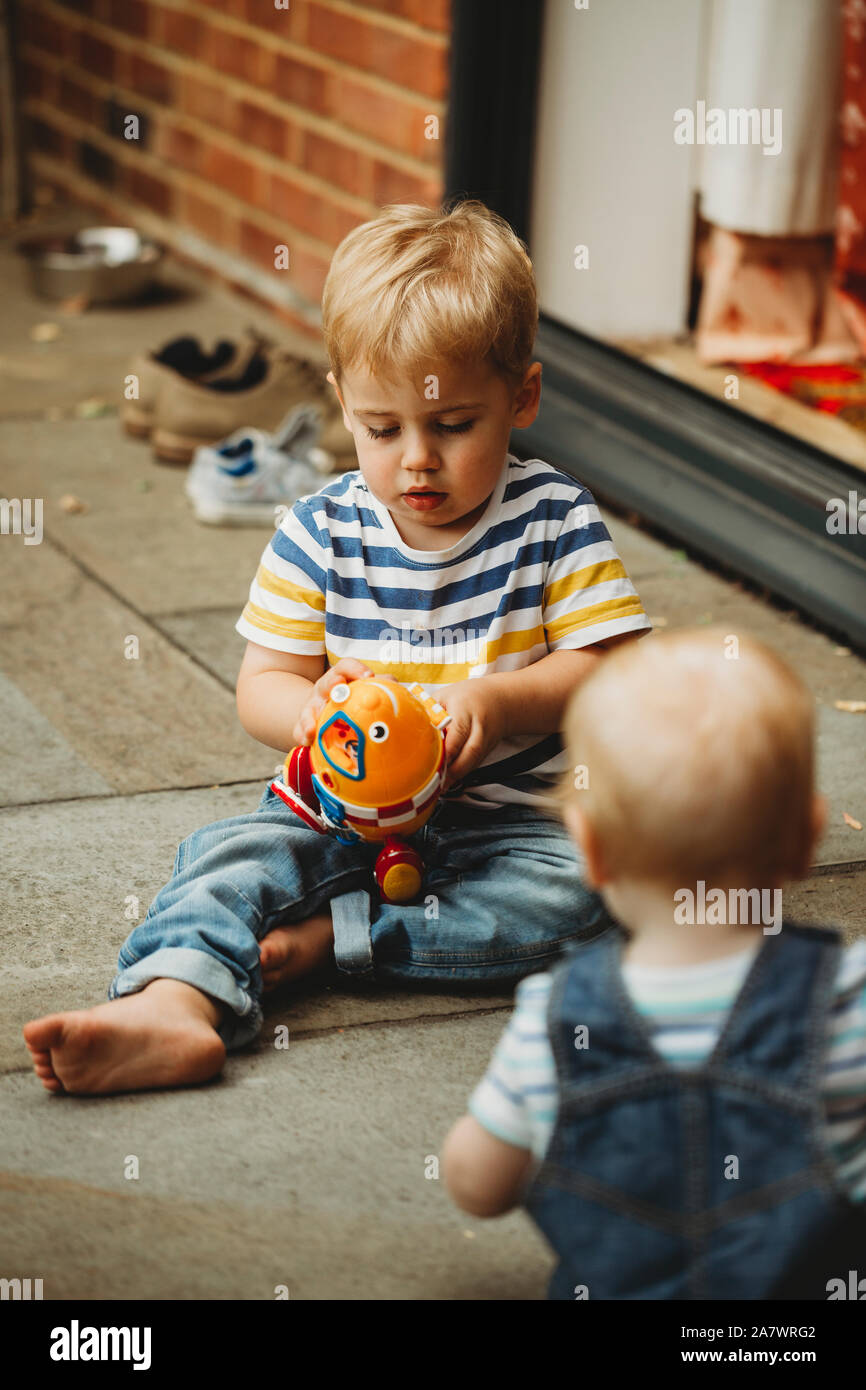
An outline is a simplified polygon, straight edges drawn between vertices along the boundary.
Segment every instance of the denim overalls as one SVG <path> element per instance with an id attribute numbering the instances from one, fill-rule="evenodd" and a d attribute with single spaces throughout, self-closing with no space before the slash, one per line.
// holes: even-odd
<path id="1" fill-rule="evenodd" d="M 619 928 L 569 953 L 555 969 L 547 1020 L 559 1084 L 559 1112 L 545 1159 L 527 1193 L 526 1207 L 561 1259 L 548 1293 L 554 1299 L 762 1299 L 784 1297 L 827 1298 L 826 1282 L 855 1268 L 866 1274 L 862 1211 L 846 1197 L 826 1142 L 821 1090 L 828 1021 L 841 947 L 837 933 L 785 923 L 779 935 L 766 937 L 708 1059 L 697 1068 L 674 1068 L 659 1056 L 622 980 L 619 958 L 625 936 Z"/>

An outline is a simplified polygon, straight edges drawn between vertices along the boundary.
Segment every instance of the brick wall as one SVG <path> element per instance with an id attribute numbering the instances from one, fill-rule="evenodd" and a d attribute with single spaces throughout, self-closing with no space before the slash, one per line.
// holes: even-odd
<path id="1" fill-rule="evenodd" d="M 190 259 L 270 302 L 281 318 L 314 333 L 320 296 L 331 253 L 343 236 L 385 203 L 410 199 L 434 205 L 441 197 L 449 33 L 449 0 L 287 0 L 216 0 L 24 0 L 19 12 L 19 76 L 26 148 L 34 178 L 106 217 L 137 225 Z M 275 269 L 275 247 L 288 247 L 288 269 Z"/>

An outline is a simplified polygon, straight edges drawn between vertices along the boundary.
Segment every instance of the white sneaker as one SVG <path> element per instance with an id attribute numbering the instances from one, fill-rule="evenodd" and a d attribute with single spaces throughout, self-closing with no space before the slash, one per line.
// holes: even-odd
<path id="1" fill-rule="evenodd" d="M 186 492 L 192 503 L 196 518 L 205 525 L 278 525 L 277 508 L 320 489 L 330 471 L 331 456 L 316 447 L 321 417 L 316 407 L 301 406 L 294 408 L 272 435 L 257 429 L 238 430 L 218 445 L 197 447 L 186 481 Z"/>

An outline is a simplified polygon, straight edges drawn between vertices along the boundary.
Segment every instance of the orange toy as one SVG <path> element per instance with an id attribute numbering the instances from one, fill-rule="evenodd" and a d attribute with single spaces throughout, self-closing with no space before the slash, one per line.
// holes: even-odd
<path id="1" fill-rule="evenodd" d="M 392 902 L 410 902 L 421 890 L 423 864 L 419 854 L 402 839 L 420 829 L 430 817 L 443 786 L 445 771 L 444 731 L 452 716 L 416 683 L 408 688 L 385 678 L 371 677 L 335 685 L 320 715 L 313 744 L 292 749 L 285 760 L 282 779 L 275 779 L 270 786 L 308 825 L 322 833 L 332 833 L 341 843 L 384 842 L 374 869 L 382 899 Z"/>

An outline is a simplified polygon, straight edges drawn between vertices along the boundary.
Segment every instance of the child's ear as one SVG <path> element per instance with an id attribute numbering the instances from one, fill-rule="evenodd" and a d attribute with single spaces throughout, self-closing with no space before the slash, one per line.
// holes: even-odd
<path id="1" fill-rule="evenodd" d="M 828 802 L 825 796 L 817 794 L 813 797 L 811 815 L 811 838 L 807 863 L 804 867 L 804 873 L 807 873 L 816 850 L 825 832 L 828 819 Z"/>
<path id="2" fill-rule="evenodd" d="M 534 361 L 527 370 L 522 383 L 515 393 L 513 399 L 511 424 L 513 428 L 527 428 L 535 421 L 540 405 L 542 364 Z"/>
<path id="3" fill-rule="evenodd" d="M 813 796 L 810 814 L 810 822 L 807 832 L 806 842 L 802 847 L 802 861 L 795 865 L 789 877 L 794 881 L 805 879 L 808 875 L 818 846 L 826 829 L 828 817 L 828 802 L 826 797 L 817 794 Z"/>
<path id="4" fill-rule="evenodd" d="M 340 389 L 335 377 L 333 371 L 329 371 L 326 376 L 326 380 L 333 386 L 343 412 L 343 416 L 345 427 L 353 434 L 352 427 Z"/>

